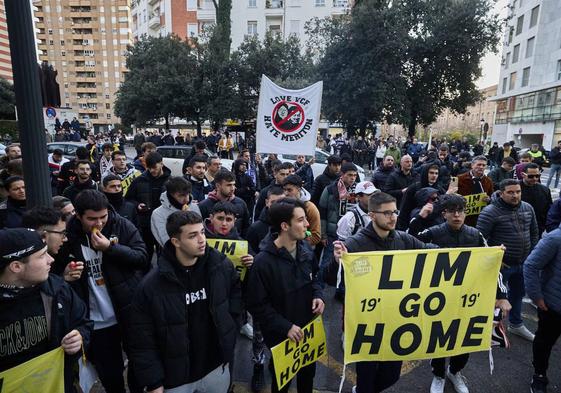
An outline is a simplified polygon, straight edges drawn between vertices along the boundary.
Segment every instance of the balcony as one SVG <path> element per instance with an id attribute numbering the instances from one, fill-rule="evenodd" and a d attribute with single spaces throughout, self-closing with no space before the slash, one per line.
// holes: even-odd
<path id="1" fill-rule="evenodd" d="M 350 10 L 350 5 L 348 0 L 333 0 L 333 5 L 332 14 L 334 14 L 339 15 L 348 13 Z"/>
<path id="2" fill-rule="evenodd" d="M 149 22 L 148 24 L 150 28 L 155 29 L 159 27 L 160 27 L 161 22 L 160 20 L 160 16 L 159 14 L 155 14 L 150 17 Z"/>
<path id="3" fill-rule="evenodd" d="M 265 15 L 266 16 L 282 16 L 284 13 L 284 1 L 282 0 L 267 0 L 266 4 Z"/>
<path id="4" fill-rule="evenodd" d="M 151 5 L 155 5 L 155 4 L 160 2 L 160 0 L 148 0 L 148 4 Z"/>

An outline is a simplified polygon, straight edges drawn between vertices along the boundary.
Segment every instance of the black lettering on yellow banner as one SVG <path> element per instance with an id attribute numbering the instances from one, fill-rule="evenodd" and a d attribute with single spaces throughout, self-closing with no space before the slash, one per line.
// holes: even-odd
<path id="1" fill-rule="evenodd" d="M 318 317 L 303 328 L 304 338 L 299 342 L 294 342 L 288 339 L 273 347 L 271 350 L 276 375 L 277 385 L 281 390 L 289 381 L 291 381 L 300 369 L 315 362 L 327 353 L 324 327 L 321 317 Z"/>
<path id="2" fill-rule="evenodd" d="M 497 279 L 503 252 L 499 247 L 487 248 L 420 250 L 346 254 L 343 259 L 345 279 L 347 286 L 345 301 L 345 363 L 365 361 L 411 360 L 450 356 L 489 349 Z"/>
<path id="3" fill-rule="evenodd" d="M 241 241 L 225 239 L 213 239 L 207 238 L 207 242 L 208 246 L 213 248 L 225 255 L 226 255 L 233 264 L 235 268 L 238 272 L 240 276 L 240 280 L 244 282 L 247 269 L 243 264 L 240 258 L 248 254 L 248 241 Z"/>

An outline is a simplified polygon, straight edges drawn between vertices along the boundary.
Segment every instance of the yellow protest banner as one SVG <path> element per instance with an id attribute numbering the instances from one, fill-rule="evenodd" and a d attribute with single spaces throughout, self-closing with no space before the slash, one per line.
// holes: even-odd
<path id="1" fill-rule="evenodd" d="M 20 365 L 7 370 L 0 373 L 0 393 L 42 392 L 64 393 L 64 351 L 60 347 L 30 360 Z"/>
<path id="2" fill-rule="evenodd" d="M 467 248 L 357 253 L 346 254 L 343 259 L 346 288 L 345 301 L 345 349 L 344 358 L 346 364 L 361 361 L 378 361 L 411 360 L 445 357 L 490 349 L 490 343 L 498 275 L 503 253 L 499 247 L 486 248 Z"/>
<path id="3" fill-rule="evenodd" d="M 466 216 L 474 215 L 478 215 L 488 203 L 487 202 L 488 195 L 485 193 L 481 193 L 479 194 L 475 194 L 464 196 L 464 198 L 466 201 L 466 205 L 465 212 Z"/>
<path id="4" fill-rule="evenodd" d="M 228 257 L 233 264 L 235 268 L 238 272 L 240 276 L 240 280 L 244 281 L 247 269 L 243 264 L 241 260 L 242 256 L 248 255 L 248 241 L 241 241 L 225 239 L 213 239 L 207 238 L 207 245 L 217 250 Z"/>
<path id="5" fill-rule="evenodd" d="M 299 342 L 294 342 L 288 339 L 271 348 L 272 357 L 274 365 L 278 389 L 282 389 L 293 378 L 302 367 L 307 366 L 315 362 L 323 356 L 327 354 L 325 332 L 321 316 L 319 316 L 303 328 L 304 338 Z"/>

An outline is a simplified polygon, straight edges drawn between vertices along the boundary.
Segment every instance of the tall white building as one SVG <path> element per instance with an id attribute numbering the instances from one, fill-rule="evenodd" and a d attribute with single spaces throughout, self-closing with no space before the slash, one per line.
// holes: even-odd
<path id="1" fill-rule="evenodd" d="M 521 147 L 527 147 L 533 143 L 541 143 L 548 151 L 561 138 L 561 0 L 510 0 L 510 17 L 503 43 L 501 71 L 497 96 L 493 98 L 497 103 L 494 129 L 492 139 L 500 143 L 513 140 Z"/>
<path id="2" fill-rule="evenodd" d="M 348 12 L 352 0 L 234 0 L 232 4 L 231 17 L 231 28 L 232 50 L 234 50 L 242 43 L 246 36 L 255 36 L 264 37 L 268 31 L 287 37 L 292 34 L 297 35 L 303 44 L 306 40 L 305 31 L 305 23 L 315 17 L 322 18 L 335 15 L 342 15 Z M 197 17 L 199 25 L 199 34 L 206 25 L 215 22 L 216 14 L 212 0 L 198 0 L 198 8 Z"/>

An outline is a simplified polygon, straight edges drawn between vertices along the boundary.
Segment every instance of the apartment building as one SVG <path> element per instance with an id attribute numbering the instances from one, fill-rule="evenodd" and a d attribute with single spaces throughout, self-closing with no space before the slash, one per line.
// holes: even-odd
<path id="1" fill-rule="evenodd" d="M 132 33 L 135 40 L 137 40 L 144 35 L 149 36 L 165 36 L 169 34 L 175 34 L 183 39 L 198 35 L 199 29 L 197 18 L 198 3 L 197 0 L 135 0 L 132 5 Z"/>
<path id="2" fill-rule="evenodd" d="M 503 43 L 501 68 L 498 92 L 493 99 L 497 105 L 493 137 L 493 141 L 501 142 L 513 140 L 521 147 L 528 147 L 533 143 L 541 143 L 548 150 L 561 139 L 561 8 L 559 0 L 509 0 L 510 16 Z"/>
<path id="3" fill-rule="evenodd" d="M 125 57 L 128 45 L 132 43 L 130 2 L 126 0 L 33 0 L 38 46 L 39 61 L 48 61 L 58 72 L 58 81 L 60 86 L 62 106 L 72 108 L 80 116 L 80 122 L 96 130 L 107 130 L 109 126 L 120 122 L 114 113 L 115 95 L 124 79 L 125 65 Z"/>
<path id="4" fill-rule="evenodd" d="M 5 11 L 4 0 L 0 0 L 0 77 L 5 79 L 12 83 L 13 83 L 13 78 L 11 62 L 11 58 L 9 42 L 8 31 L 6 20 L 6 15 Z"/>

